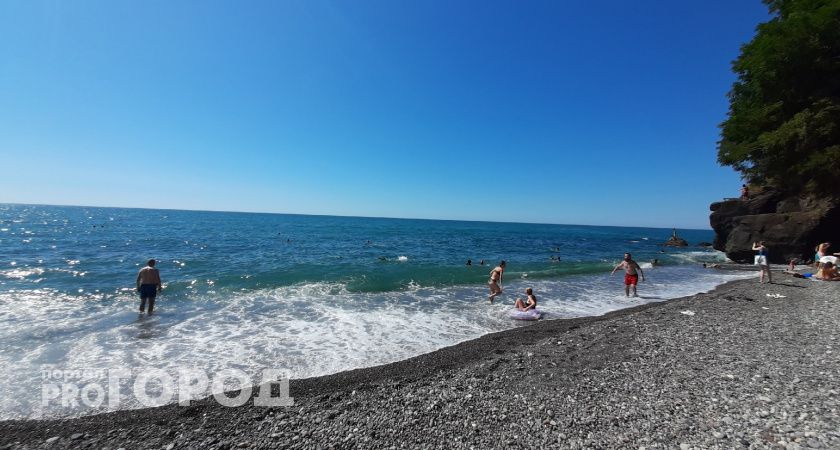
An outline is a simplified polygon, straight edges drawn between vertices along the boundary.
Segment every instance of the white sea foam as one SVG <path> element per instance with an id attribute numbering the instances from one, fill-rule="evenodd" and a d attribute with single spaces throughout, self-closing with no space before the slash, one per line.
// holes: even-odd
<path id="1" fill-rule="evenodd" d="M 4 271 L 0 271 L 0 273 L 7 278 L 12 279 L 23 279 L 34 275 L 35 276 L 41 275 L 44 273 L 44 269 L 40 268 L 30 268 L 20 268 L 9 270 Z"/>
<path id="2" fill-rule="evenodd" d="M 316 376 L 404 359 L 489 333 L 525 324 L 509 319 L 506 313 L 526 288 L 531 286 L 548 318 L 562 318 L 597 315 L 630 306 L 707 291 L 726 280 L 744 277 L 742 273 L 731 274 L 684 267 L 659 267 L 645 271 L 648 280 L 639 284 L 640 299 L 626 299 L 623 294 L 623 277 L 606 274 L 573 276 L 557 280 L 514 279 L 504 286 L 505 293 L 492 305 L 486 304 L 487 288 L 483 285 L 436 288 L 423 287 L 412 282 L 412 289 L 396 292 L 372 293 L 349 292 L 342 283 L 309 283 L 277 288 L 245 291 L 199 293 L 185 288 L 180 299 L 166 293 L 159 298 L 155 315 L 138 317 L 134 293 L 127 289 L 112 295 L 92 294 L 80 298 L 45 289 L 0 292 L 0 339 L 4 350 L 0 355 L 0 419 L 31 417 L 38 409 L 41 385 L 40 370 L 45 366 L 72 369 L 108 368 L 161 369 L 171 372 L 185 366 L 214 373 L 227 368 L 239 368 L 256 377 L 264 368 L 282 369 L 295 378 Z M 121 407 L 133 408 L 141 406 L 127 395 Z M 75 415 L 97 412 L 92 410 L 75 410 Z"/>

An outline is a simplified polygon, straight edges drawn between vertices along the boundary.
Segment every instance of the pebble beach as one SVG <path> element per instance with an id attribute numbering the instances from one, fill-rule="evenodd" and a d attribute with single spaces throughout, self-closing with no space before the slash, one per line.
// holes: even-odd
<path id="1" fill-rule="evenodd" d="M 172 405 L 63 420 L 0 421 L 0 448 L 193 449 L 264 448 L 681 448 L 840 448 L 840 283 L 808 281 L 779 274 L 774 284 L 759 284 L 757 279 L 730 282 L 704 294 L 621 310 L 597 317 L 541 321 L 533 325 L 497 333 L 392 364 L 291 381 L 292 407 L 222 407 L 210 398 L 187 407 Z"/>

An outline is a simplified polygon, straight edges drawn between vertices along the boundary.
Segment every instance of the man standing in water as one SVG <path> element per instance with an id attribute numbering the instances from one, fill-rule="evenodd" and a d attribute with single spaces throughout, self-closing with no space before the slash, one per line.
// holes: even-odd
<path id="1" fill-rule="evenodd" d="M 145 312 L 145 307 L 148 299 L 148 311 L 151 315 L 153 311 L 156 295 L 161 291 L 162 287 L 161 281 L 158 269 L 154 267 L 156 263 L 155 259 L 150 259 L 145 267 L 140 270 L 137 277 L 136 284 L 141 299 L 140 308 L 141 313 Z"/>
<path id="2" fill-rule="evenodd" d="M 488 299 L 489 303 L 493 303 L 495 297 L 502 293 L 502 289 L 500 286 L 503 282 L 503 273 L 506 267 L 506 263 L 503 259 L 490 273 L 490 278 L 488 283 L 490 288 L 491 293 Z"/>
<path id="3" fill-rule="evenodd" d="M 641 276 L 643 282 L 645 279 L 643 272 L 641 268 L 632 258 L 630 253 L 624 253 L 624 260 L 614 268 L 611 274 L 612 275 L 618 270 L 622 268 L 625 270 L 625 293 L 627 297 L 630 297 L 630 289 L 632 285 L 632 297 L 638 297 L 636 288 L 638 281 L 639 273 Z"/>

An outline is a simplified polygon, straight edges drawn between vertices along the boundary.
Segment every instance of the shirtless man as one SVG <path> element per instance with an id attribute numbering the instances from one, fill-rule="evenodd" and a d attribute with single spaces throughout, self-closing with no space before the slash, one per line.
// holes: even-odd
<path id="1" fill-rule="evenodd" d="M 153 311 L 156 295 L 161 291 L 162 287 L 159 270 L 154 267 L 156 263 L 155 259 L 151 259 L 147 262 L 147 266 L 143 267 L 138 273 L 136 284 L 141 299 L 140 308 L 141 313 L 145 312 L 145 308 L 147 300 L 149 305 L 148 311 L 151 315 Z"/>
<path id="2" fill-rule="evenodd" d="M 624 260 L 614 268 L 611 274 L 612 275 L 618 270 L 623 268 L 625 271 L 625 293 L 627 297 L 630 297 L 630 291 L 632 286 L 632 297 L 638 297 L 636 288 L 639 275 L 641 275 L 642 281 L 645 281 L 645 277 L 641 268 L 632 258 L 630 253 L 624 253 Z"/>
<path id="3" fill-rule="evenodd" d="M 502 289 L 500 286 L 503 282 L 503 273 L 506 267 L 506 263 L 503 259 L 490 273 L 490 278 L 488 283 L 490 288 L 491 293 L 488 299 L 490 304 L 492 304 L 496 296 L 502 293 Z"/>

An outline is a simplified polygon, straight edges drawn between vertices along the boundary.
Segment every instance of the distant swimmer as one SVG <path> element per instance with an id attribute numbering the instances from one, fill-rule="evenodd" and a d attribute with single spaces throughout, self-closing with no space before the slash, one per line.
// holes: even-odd
<path id="1" fill-rule="evenodd" d="M 485 260 L 481 259 L 479 264 L 480 266 L 484 266 L 485 264 Z"/>
<path id="2" fill-rule="evenodd" d="M 161 281 L 158 269 L 154 267 L 156 263 L 155 259 L 150 259 L 145 267 L 141 268 L 137 277 L 136 284 L 141 300 L 139 309 L 141 313 L 145 312 L 146 303 L 148 299 L 148 312 L 150 315 L 153 311 L 156 295 L 161 291 L 162 287 Z"/>
<path id="3" fill-rule="evenodd" d="M 661 265 L 658 259 L 653 259 L 651 262 L 651 266 L 654 267 L 660 266 Z"/>
<path id="4" fill-rule="evenodd" d="M 642 281 L 645 281 L 645 277 L 641 268 L 632 258 L 631 253 L 624 253 L 624 260 L 614 268 L 611 274 L 612 276 L 618 269 L 625 269 L 625 293 L 627 297 L 630 297 L 631 286 L 632 288 L 632 297 L 638 297 L 636 288 L 639 275 L 641 275 Z"/>
<path id="5" fill-rule="evenodd" d="M 537 298 L 533 295 L 532 288 L 528 287 L 525 291 L 527 296 L 524 300 L 518 298 L 515 303 L 516 310 L 524 311 L 530 310 L 536 308 L 537 304 Z"/>
<path id="6" fill-rule="evenodd" d="M 472 262 L 471 259 L 468 259 L 466 262 L 466 266 L 472 266 Z"/>
<path id="7" fill-rule="evenodd" d="M 490 288 L 491 293 L 488 299 L 489 303 L 493 303 L 495 297 L 502 293 L 503 275 L 506 265 L 506 263 L 503 259 L 494 269 L 490 271 L 490 278 L 488 283 Z"/>

